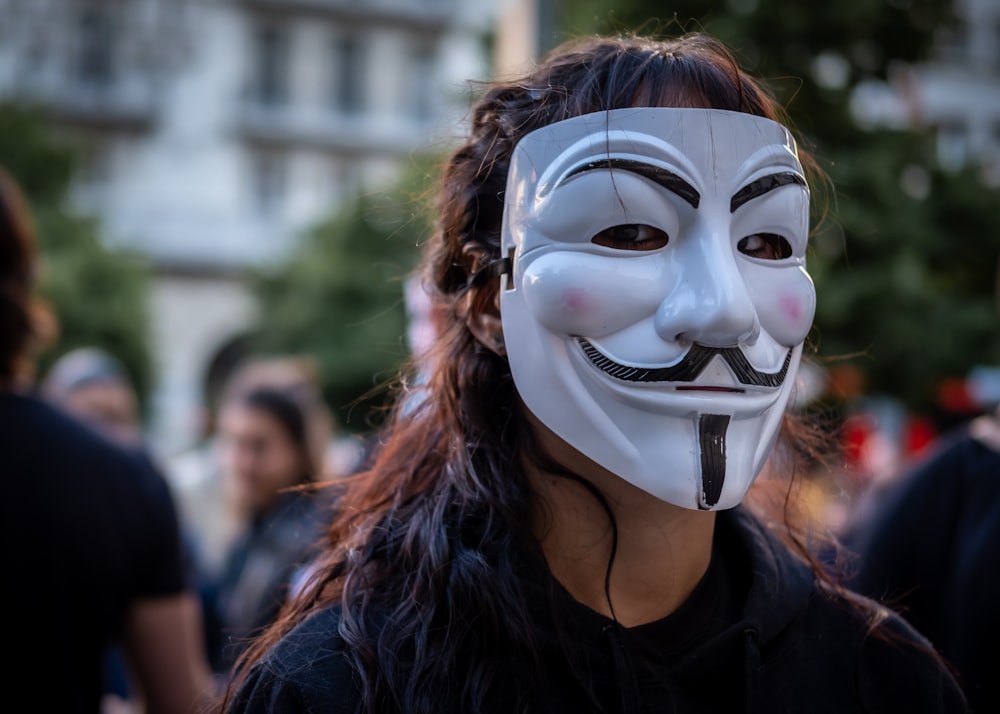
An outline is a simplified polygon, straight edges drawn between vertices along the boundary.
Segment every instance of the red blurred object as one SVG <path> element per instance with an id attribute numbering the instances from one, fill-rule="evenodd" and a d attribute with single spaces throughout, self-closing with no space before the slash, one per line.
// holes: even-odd
<path id="1" fill-rule="evenodd" d="M 847 467 L 853 470 L 859 470 L 863 468 L 862 463 L 865 447 L 874 429 L 874 425 L 871 419 L 865 415 L 853 415 L 846 418 L 841 429 L 842 448 Z"/>
<path id="2" fill-rule="evenodd" d="M 904 437 L 904 455 L 909 456 L 916 455 L 934 442 L 938 432 L 929 418 L 918 416 L 914 416 L 907 421 Z"/>
<path id="3" fill-rule="evenodd" d="M 979 408 L 971 393 L 966 380 L 961 378 L 946 378 L 941 381 L 937 390 L 937 399 L 939 406 L 950 412 L 957 413 L 975 413 Z"/>

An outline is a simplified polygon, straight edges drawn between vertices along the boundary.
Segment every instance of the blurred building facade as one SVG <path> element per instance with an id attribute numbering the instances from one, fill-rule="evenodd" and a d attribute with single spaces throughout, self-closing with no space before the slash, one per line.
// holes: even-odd
<path id="1" fill-rule="evenodd" d="M 155 268 L 150 326 L 159 382 L 154 398 L 154 435 L 165 452 L 183 448 L 196 438 L 206 375 L 237 352 L 241 337 L 253 326 L 256 308 L 241 278 L 244 268 L 280 258 L 302 231 L 362 191 L 392 178 L 414 152 L 446 146 L 460 128 L 468 107 L 468 80 L 489 77 L 495 2 L 481 0 L 0 0 L 0 96 L 39 104 L 86 149 L 85 167 L 73 190 L 79 207 L 101 218 L 108 241 L 135 249 L 150 257 Z"/>
<path id="2" fill-rule="evenodd" d="M 980 165 L 985 180 L 992 185 L 1000 186 L 1000 0 L 955 0 L 956 24 L 941 30 L 937 39 L 936 55 L 933 60 L 919 65 L 899 65 L 893 70 L 889 83 L 867 83 L 862 85 L 853 97 L 852 108 L 860 120 L 869 124 L 899 127 L 931 127 L 936 131 L 938 160 L 943 167 L 951 169 Z"/>

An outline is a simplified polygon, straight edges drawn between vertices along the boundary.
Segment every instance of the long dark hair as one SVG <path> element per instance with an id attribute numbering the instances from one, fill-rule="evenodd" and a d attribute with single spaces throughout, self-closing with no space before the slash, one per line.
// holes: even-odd
<path id="1" fill-rule="evenodd" d="M 36 329 L 32 293 L 35 274 L 36 248 L 34 230 L 26 198 L 20 188 L 6 172 L 0 169 L 0 388 L 8 386 L 25 372 L 28 348 Z"/>
<path id="2" fill-rule="evenodd" d="M 495 304 L 497 281 L 471 279 L 500 256 L 503 199 L 511 154 L 518 140 L 536 128 L 586 113 L 636 106 L 680 106 L 725 109 L 781 120 L 777 104 L 741 68 L 722 44 L 698 33 L 663 41 L 633 37 L 584 38 L 557 48 L 522 80 L 489 85 L 473 109 L 468 137 L 446 163 L 438 196 L 436 233 L 426 246 L 422 275 L 445 315 L 443 333 L 427 358 L 431 376 L 393 417 L 370 469 L 350 480 L 339 501 L 338 514 L 329 531 L 327 554 L 311 584 L 244 657 L 237 672 L 242 673 L 283 635 L 318 607 L 335 604 L 341 607 L 340 632 L 361 686 L 364 711 L 434 712 L 446 701 L 466 711 L 492 711 L 501 700 L 506 712 L 528 707 L 539 652 L 526 589 L 528 569 L 542 560 L 532 526 L 532 490 L 519 464 L 522 456 L 542 460 L 520 411 L 507 359 L 474 338 L 467 319 Z"/>

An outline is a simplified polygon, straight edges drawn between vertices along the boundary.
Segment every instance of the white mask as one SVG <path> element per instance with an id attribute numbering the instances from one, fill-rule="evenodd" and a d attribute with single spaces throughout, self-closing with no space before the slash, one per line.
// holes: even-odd
<path id="1" fill-rule="evenodd" d="M 712 109 L 638 108 L 595 113 L 565 120 L 528 134 L 516 146 L 509 169 L 502 234 L 503 255 L 512 259 L 501 285 L 501 312 L 505 344 L 515 384 L 527 408 L 560 438 L 598 464 L 661 500 L 692 509 L 723 509 L 738 505 L 760 470 L 776 438 L 815 309 L 815 290 L 804 265 L 809 223 L 809 196 L 793 139 L 780 123 L 747 114 Z"/>

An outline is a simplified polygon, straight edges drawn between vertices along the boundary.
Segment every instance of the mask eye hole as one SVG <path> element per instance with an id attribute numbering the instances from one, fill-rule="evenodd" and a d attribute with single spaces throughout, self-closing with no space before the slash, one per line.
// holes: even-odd
<path id="1" fill-rule="evenodd" d="M 652 251 L 663 247 L 668 243 L 669 237 L 665 232 L 655 227 L 645 224 L 621 224 L 604 230 L 592 237 L 591 242 L 595 244 L 619 250 L 638 251 Z"/>
<path id="2" fill-rule="evenodd" d="M 756 233 L 741 239 L 736 247 L 740 252 L 751 257 L 764 260 L 781 260 L 792 256 L 792 249 L 790 244 L 784 237 L 770 233 Z"/>

